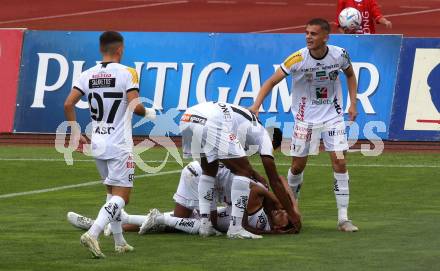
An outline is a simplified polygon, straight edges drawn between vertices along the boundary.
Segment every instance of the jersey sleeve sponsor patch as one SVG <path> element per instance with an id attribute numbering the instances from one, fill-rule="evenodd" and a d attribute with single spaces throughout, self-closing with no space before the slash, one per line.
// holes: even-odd
<path id="1" fill-rule="evenodd" d="M 350 57 L 348 53 L 345 49 L 342 49 L 341 58 L 342 56 L 342 63 L 341 67 L 344 71 L 345 70 L 351 65 L 351 61 Z"/>
<path id="2" fill-rule="evenodd" d="M 295 64 L 300 62 L 303 61 L 303 57 L 301 52 L 299 51 L 296 52 L 292 54 L 288 57 L 287 57 L 283 63 L 286 68 L 291 69 L 291 67 Z"/>
<path id="3" fill-rule="evenodd" d="M 127 68 L 127 70 L 130 72 L 131 76 L 133 85 L 134 84 L 138 84 L 139 82 L 138 74 L 137 73 L 135 69 L 128 67 Z"/>

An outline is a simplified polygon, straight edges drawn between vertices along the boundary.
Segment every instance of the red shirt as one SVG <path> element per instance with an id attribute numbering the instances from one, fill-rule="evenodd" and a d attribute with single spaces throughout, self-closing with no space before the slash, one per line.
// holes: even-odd
<path id="1" fill-rule="evenodd" d="M 383 17 L 381 12 L 376 1 L 377 0 L 338 0 L 337 9 L 337 13 L 336 24 L 339 28 L 339 24 L 338 17 L 340 12 L 347 7 L 351 7 L 355 8 L 360 11 L 362 18 L 362 22 L 361 27 L 362 28 L 355 32 L 358 34 L 375 34 L 375 23 L 377 23 L 379 19 Z"/>

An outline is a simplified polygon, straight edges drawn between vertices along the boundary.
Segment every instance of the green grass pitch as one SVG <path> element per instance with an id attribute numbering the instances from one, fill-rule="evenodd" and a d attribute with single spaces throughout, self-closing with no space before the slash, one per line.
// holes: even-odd
<path id="1" fill-rule="evenodd" d="M 333 181 L 328 155 L 324 153 L 310 158 L 300 199 L 300 206 L 303 216 L 303 230 L 299 235 L 267 236 L 260 240 L 229 240 L 224 237 L 203 238 L 184 234 L 154 234 L 139 236 L 135 233 L 125 233 L 126 238 L 136 251 L 125 255 L 116 255 L 113 251 L 113 239 L 101 236 L 101 246 L 108 259 L 94 261 L 78 241 L 82 231 L 74 228 L 66 222 L 66 213 L 72 210 L 95 218 L 105 198 L 104 187 L 99 184 L 28 195 L 4 196 L 11 194 L 97 181 L 98 174 L 92 159 L 81 154 L 75 154 L 76 162 L 68 167 L 54 148 L 34 147 L 9 147 L 1 146 L 0 153 L 0 270 L 339 270 L 440 270 L 440 154 L 389 153 L 374 157 L 363 156 L 356 152 L 348 155 L 350 178 L 350 202 L 349 215 L 360 229 L 358 233 L 342 233 L 336 231 L 336 205 L 332 189 Z M 143 214 L 155 206 L 162 211 L 172 210 L 174 204 L 172 198 L 178 183 L 179 173 L 171 173 L 160 176 L 147 176 L 136 179 L 130 204 L 126 208 L 127 212 L 134 214 Z M 160 160 L 164 158 L 164 150 L 155 147 L 144 154 L 146 160 Z M 280 174 L 286 175 L 290 159 L 277 153 L 277 162 Z M 163 172 L 174 171 L 182 168 L 172 160 L 164 167 Z M 257 170 L 263 172 L 257 156 L 252 159 Z M 145 173 L 138 171 L 138 176 Z"/>

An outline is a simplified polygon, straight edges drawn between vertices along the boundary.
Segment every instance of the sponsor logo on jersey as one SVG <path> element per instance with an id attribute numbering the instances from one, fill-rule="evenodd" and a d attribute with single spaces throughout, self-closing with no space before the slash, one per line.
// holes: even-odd
<path id="1" fill-rule="evenodd" d="M 206 124 L 207 118 L 200 116 L 192 114 L 185 114 L 181 117 L 181 121 L 184 122 L 191 122 L 199 124 L 204 125 Z"/>
<path id="2" fill-rule="evenodd" d="M 316 77 L 321 77 L 326 76 L 326 71 L 317 71 L 316 73 Z"/>
<path id="3" fill-rule="evenodd" d="M 307 82 L 312 82 L 313 80 L 313 74 L 311 73 L 305 73 L 304 76 Z"/>
<path id="4" fill-rule="evenodd" d="M 264 230 L 267 224 L 267 219 L 265 214 L 263 213 L 261 213 L 258 217 L 256 228 Z"/>
<path id="5" fill-rule="evenodd" d="M 329 105 L 333 104 L 333 101 L 329 99 L 315 99 L 317 100 L 312 100 L 312 105 Z"/>
<path id="6" fill-rule="evenodd" d="M 305 106 L 307 98 L 306 97 L 302 97 L 301 100 L 298 111 L 296 115 L 296 119 L 303 121 L 304 120 L 304 116 Z"/>
<path id="7" fill-rule="evenodd" d="M 225 105 L 227 104 L 221 103 L 217 103 L 217 104 L 220 108 L 223 114 L 225 119 L 228 120 L 232 119 L 231 114 L 227 106 Z"/>
<path id="8" fill-rule="evenodd" d="M 112 76 L 112 74 L 109 74 L 104 72 L 100 72 L 100 73 L 92 75 L 93 80 L 94 79 L 103 78 L 111 78 Z"/>
<path id="9" fill-rule="evenodd" d="M 300 51 L 297 51 L 289 56 L 284 62 L 284 66 L 290 69 L 293 65 L 302 61 L 303 59 L 302 55 Z"/>
<path id="10" fill-rule="evenodd" d="M 335 110 L 336 110 L 337 114 L 341 114 L 342 110 L 341 106 L 338 104 L 338 99 L 336 98 L 334 98 L 333 102 Z"/>
<path id="11" fill-rule="evenodd" d="M 90 89 L 103 88 L 114 88 L 116 84 L 116 78 L 99 78 L 93 79 L 93 78 L 89 80 L 89 87 Z"/>
<path id="12" fill-rule="evenodd" d="M 327 87 L 317 87 L 316 89 L 315 87 L 316 95 L 317 99 L 327 99 L 328 97 L 328 91 Z"/>
<path id="13" fill-rule="evenodd" d="M 338 70 L 334 70 L 334 71 L 329 72 L 329 76 L 330 80 L 335 81 L 338 77 L 339 70 L 338 72 Z"/>

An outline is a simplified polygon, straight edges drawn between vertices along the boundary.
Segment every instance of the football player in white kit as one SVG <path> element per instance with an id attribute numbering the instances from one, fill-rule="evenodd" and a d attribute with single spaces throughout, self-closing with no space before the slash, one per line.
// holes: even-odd
<path id="1" fill-rule="evenodd" d="M 292 165 L 288 172 L 288 182 L 293 192 L 298 193 L 303 182 L 303 174 L 309 154 L 316 154 L 319 150 L 320 139 L 323 139 L 325 149 L 329 152 L 334 172 L 334 190 L 338 211 L 338 217 L 337 230 L 353 233 L 359 229 L 348 219 L 349 189 L 349 177 L 346 165 L 345 152 L 348 148 L 343 112 L 342 91 L 340 81 L 338 77 L 341 69 L 347 79 L 349 99 L 349 121 L 355 121 L 357 114 L 356 104 L 357 82 L 350 59 L 346 50 L 337 46 L 327 45 L 330 31 L 330 27 L 327 21 L 323 19 L 313 19 L 307 23 L 305 32 L 307 46 L 290 55 L 285 60 L 272 76 L 264 83 L 255 101 L 250 110 L 257 113 L 264 99 L 274 86 L 287 76 L 292 74 L 292 102 L 291 109 L 295 119 L 295 124 L 290 151 L 292 158 Z"/>
<path id="2" fill-rule="evenodd" d="M 120 64 L 123 53 L 123 36 L 117 32 L 108 31 L 101 34 L 99 39 L 102 62 L 91 68 L 81 73 L 65 102 L 64 107 L 66 118 L 71 125 L 73 139 L 86 144 L 86 140 L 81 134 L 76 122 L 75 106 L 84 95 L 88 100 L 92 124 L 91 151 L 96 161 L 96 165 L 107 191 L 107 198 L 91 228 L 80 238 L 81 244 L 87 248 L 95 258 L 102 258 L 106 257 L 100 250 L 98 238 L 106 225 L 110 222 L 115 242 L 115 251 L 121 253 L 132 251 L 133 247 L 129 245 L 123 237 L 120 216 L 121 211 L 128 202 L 133 182 L 135 164 L 131 155 L 133 147 L 131 125 L 131 117 L 126 117 L 126 111 L 130 109 L 137 115 L 151 118 L 155 116 L 154 110 L 145 108 L 138 100 L 139 94 L 139 82 L 136 70 Z"/>
<path id="3" fill-rule="evenodd" d="M 148 215 L 132 215 L 122 212 L 121 219 L 125 231 L 135 231 L 139 230 L 139 234 L 150 232 L 164 231 L 166 227 L 178 230 L 192 234 L 198 234 L 200 226 L 200 218 L 198 210 L 198 185 L 199 179 L 202 174 L 202 170 L 199 162 L 193 161 L 186 166 L 182 170 L 177 190 L 173 197 L 176 206 L 172 212 L 161 213 L 156 209 L 152 209 Z M 251 182 L 251 186 L 249 202 L 245 214 L 244 227 L 251 232 L 260 234 L 267 233 L 292 233 L 292 228 L 288 228 L 288 223 L 287 214 L 273 193 L 270 192 L 260 183 Z M 225 205 L 225 207 L 217 207 L 217 225 L 220 231 L 226 232 L 229 226 L 231 207 L 231 201 L 230 197 L 233 174 L 223 164 L 219 164 L 219 168 L 216 179 L 214 196 L 216 200 L 214 204 L 216 203 Z M 68 221 L 76 227 L 88 230 L 93 223 L 93 220 L 84 216 L 70 211 L 67 216 Z"/>
<path id="4" fill-rule="evenodd" d="M 259 153 L 271 186 L 289 216 L 289 220 L 299 232 L 301 225 L 299 214 L 294 212 L 296 201 L 292 201 L 286 188 L 282 183 L 277 172 L 272 153 L 273 149 L 270 137 L 255 115 L 248 110 L 239 106 L 224 103 L 206 102 L 188 108 L 183 115 L 180 122 L 180 129 L 182 134 L 183 148 L 183 154 L 185 158 L 191 158 L 200 159 L 203 173 L 200 178 L 198 187 L 201 222 L 199 234 L 203 236 L 215 235 L 216 210 L 212 205 L 215 180 L 217 173 L 219 161 L 225 164 L 234 174 L 231 190 L 232 207 L 230 224 L 227 234 L 228 238 L 262 238 L 245 230 L 242 226 L 243 214 L 247 205 L 251 179 L 258 177 L 246 157 L 256 152 Z"/>

